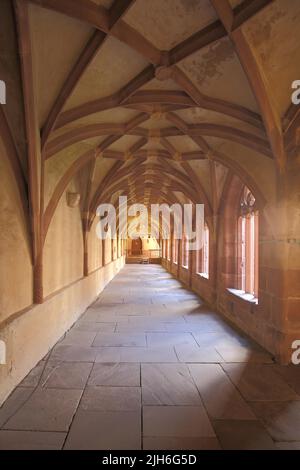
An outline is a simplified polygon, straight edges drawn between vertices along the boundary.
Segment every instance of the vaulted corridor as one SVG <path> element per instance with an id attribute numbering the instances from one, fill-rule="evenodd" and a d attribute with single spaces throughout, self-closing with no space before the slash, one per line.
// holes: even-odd
<path id="1" fill-rule="evenodd" d="M 238 332 L 202 303 L 195 294 L 187 290 L 161 266 L 127 265 L 104 290 L 97 299 L 43 360 L 37 365 L 16 389 L 0 411 L 0 449 L 18 448 L 54 449 L 251 449 L 300 448 L 300 375 L 290 369 L 274 364 L 271 356 L 245 336 Z"/>

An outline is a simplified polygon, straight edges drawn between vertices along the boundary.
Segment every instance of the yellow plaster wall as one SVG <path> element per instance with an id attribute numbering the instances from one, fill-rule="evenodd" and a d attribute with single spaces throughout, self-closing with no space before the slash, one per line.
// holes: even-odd
<path id="1" fill-rule="evenodd" d="M 61 198 L 49 228 L 45 243 L 44 252 L 44 295 L 46 296 L 79 279 L 83 276 L 83 242 L 81 216 L 79 207 L 71 208 L 67 205 L 66 193 L 69 191 L 76 191 L 75 184 L 72 182 L 67 189 Z"/>
<path id="2" fill-rule="evenodd" d="M 18 192 L 16 183 L 1 138 L 0 139 L 0 323 L 6 319 L 15 312 L 23 309 L 32 303 L 32 271 L 29 242 L 26 224 L 22 212 L 22 207 Z"/>

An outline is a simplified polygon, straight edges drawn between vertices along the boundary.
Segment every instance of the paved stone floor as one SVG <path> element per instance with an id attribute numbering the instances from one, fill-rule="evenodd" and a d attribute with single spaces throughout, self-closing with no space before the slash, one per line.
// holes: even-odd
<path id="1" fill-rule="evenodd" d="M 270 355 L 229 326 L 214 312 L 205 307 L 197 296 L 186 289 L 160 266 L 127 265 L 106 288 L 96 301 L 16 389 L 0 409 L 0 449 L 253 449 L 300 449 L 300 368 L 275 366 Z"/>

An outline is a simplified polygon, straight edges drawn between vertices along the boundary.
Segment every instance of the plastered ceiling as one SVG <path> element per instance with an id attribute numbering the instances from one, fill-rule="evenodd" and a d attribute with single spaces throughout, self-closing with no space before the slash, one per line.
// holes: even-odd
<path id="1" fill-rule="evenodd" d="M 30 55 L 34 112 L 39 135 L 39 155 L 44 171 L 43 187 L 45 208 L 54 207 L 70 182 L 78 179 L 85 213 L 92 220 L 98 203 L 115 200 L 117 195 L 127 194 L 134 203 L 171 202 L 193 200 L 206 203 L 207 214 L 217 213 L 226 181 L 236 173 L 246 182 L 258 188 L 266 199 L 273 199 L 276 176 L 292 148 L 293 134 L 287 146 L 284 133 L 289 131 L 297 115 L 290 102 L 290 87 L 300 68 L 300 0 L 251 1 L 201 0 L 96 0 L 18 0 L 15 12 L 19 44 L 25 41 Z"/>

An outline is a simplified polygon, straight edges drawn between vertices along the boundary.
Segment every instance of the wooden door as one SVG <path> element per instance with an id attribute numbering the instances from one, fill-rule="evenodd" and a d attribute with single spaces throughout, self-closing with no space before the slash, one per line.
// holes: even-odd
<path id="1" fill-rule="evenodd" d="M 142 242 L 141 238 L 137 238 L 139 239 L 133 239 L 132 242 L 132 255 L 137 256 L 142 254 Z"/>

